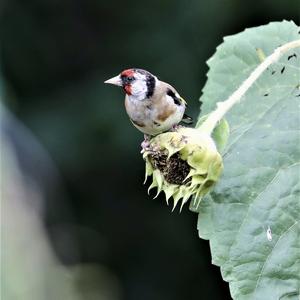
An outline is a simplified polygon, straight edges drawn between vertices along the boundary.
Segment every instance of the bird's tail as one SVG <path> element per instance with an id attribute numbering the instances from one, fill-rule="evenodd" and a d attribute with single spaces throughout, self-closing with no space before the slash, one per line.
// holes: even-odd
<path id="1" fill-rule="evenodd" d="M 182 120 L 181 121 L 185 124 L 190 125 L 194 122 L 193 121 L 192 117 L 191 117 L 186 114 L 184 114 Z"/>

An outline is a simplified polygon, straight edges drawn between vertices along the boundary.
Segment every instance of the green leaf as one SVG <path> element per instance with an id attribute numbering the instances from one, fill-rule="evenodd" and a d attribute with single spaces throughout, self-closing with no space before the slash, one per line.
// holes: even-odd
<path id="1" fill-rule="evenodd" d="M 228 141 L 230 130 L 228 122 L 224 119 L 222 119 L 219 123 L 214 129 L 212 135 L 212 137 L 216 145 L 219 152 L 222 153 Z M 208 116 L 209 115 L 204 115 L 206 116 L 199 117 L 196 127 L 197 128 L 199 128 L 201 124 L 205 121 Z"/>
<path id="2" fill-rule="evenodd" d="M 210 240 L 213 263 L 221 267 L 223 279 L 229 282 L 231 294 L 234 299 L 299 299 L 300 273 L 300 182 L 300 112 L 300 50 L 297 48 L 288 52 L 275 64 L 269 67 L 249 90 L 237 105 L 225 116 L 231 128 L 229 139 L 223 155 L 224 161 L 224 174 L 210 195 L 203 199 L 198 209 L 198 228 L 200 237 Z M 266 56 L 270 55 L 278 46 L 300 38 L 299 29 L 293 22 L 284 21 L 271 23 L 265 26 L 250 29 L 233 36 L 226 37 L 213 56 L 208 62 L 209 67 L 208 80 L 203 90 L 202 102 L 205 115 L 215 109 L 216 103 L 224 100 L 233 93 L 261 61 L 262 57 L 258 55 L 257 49 Z"/>

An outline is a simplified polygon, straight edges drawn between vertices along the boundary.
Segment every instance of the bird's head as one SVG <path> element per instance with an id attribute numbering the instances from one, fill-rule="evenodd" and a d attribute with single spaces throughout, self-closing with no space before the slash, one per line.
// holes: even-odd
<path id="1" fill-rule="evenodd" d="M 143 100 L 152 96 L 155 88 L 158 82 L 157 78 L 149 72 L 141 69 L 131 68 L 133 69 L 128 69 L 123 71 L 118 75 L 110 79 L 105 81 L 105 83 L 111 84 L 122 87 L 126 94 L 131 97 L 137 100 Z"/>

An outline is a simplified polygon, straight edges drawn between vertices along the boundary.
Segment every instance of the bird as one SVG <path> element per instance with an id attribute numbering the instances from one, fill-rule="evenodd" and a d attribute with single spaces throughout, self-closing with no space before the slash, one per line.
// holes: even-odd
<path id="1" fill-rule="evenodd" d="M 122 87 L 126 95 L 125 98 L 125 109 L 133 125 L 144 134 L 145 141 L 151 137 L 170 130 L 176 128 L 181 121 L 187 124 L 192 124 L 192 118 L 185 114 L 187 103 L 171 85 L 163 81 L 159 80 L 156 76 L 145 70 L 137 68 L 131 68 L 123 71 L 121 73 L 114 77 L 105 81 L 104 83 Z"/>

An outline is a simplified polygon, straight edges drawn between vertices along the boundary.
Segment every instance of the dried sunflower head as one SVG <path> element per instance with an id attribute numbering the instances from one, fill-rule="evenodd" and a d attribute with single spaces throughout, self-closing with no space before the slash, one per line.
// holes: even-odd
<path id="1" fill-rule="evenodd" d="M 147 177 L 152 175 L 152 183 L 149 188 L 148 192 L 155 187 L 157 188 L 156 198 L 162 190 L 165 194 L 167 203 L 172 196 L 174 201 L 173 210 L 181 199 L 182 201 L 180 211 L 190 197 L 194 196 L 195 205 L 199 205 L 202 197 L 209 192 L 212 187 L 218 180 L 223 169 L 222 158 L 218 151 L 212 138 L 207 134 L 196 129 L 182 127 L 176 131 L 163 133 L 151 139 L 149 148 L 144 152 L 143 157 L 146 162 L 146 182 Z"/>

